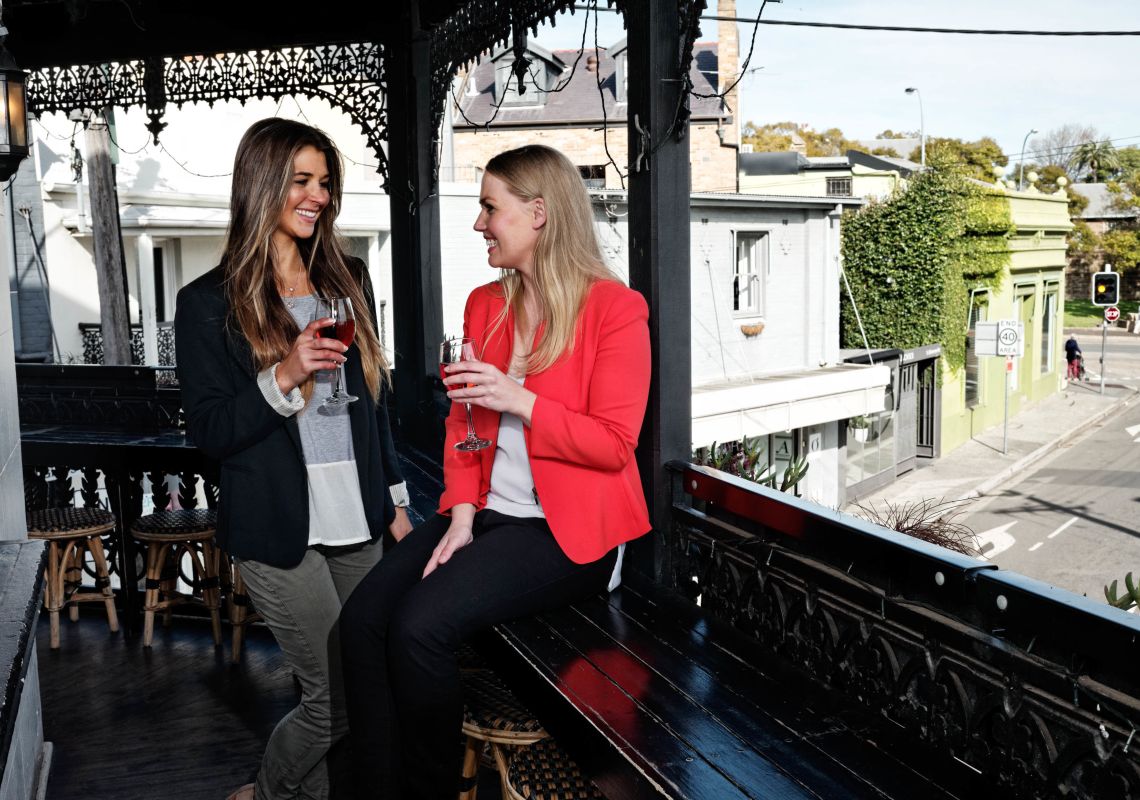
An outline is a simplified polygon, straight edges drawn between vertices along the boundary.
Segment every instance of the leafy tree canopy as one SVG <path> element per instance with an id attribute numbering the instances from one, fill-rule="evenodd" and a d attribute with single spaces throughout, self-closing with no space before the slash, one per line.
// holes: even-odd
<path id="1" fill-rule="evenodd" d="M 926 149 L 928 163 L 955 163 L 962 166 L 964 175 L 992 184 L 995 176 L 994 167 L 1007 167 L 1009 160 L 995 140 L 991 137 L 986 137 L 970 142 L 955 138 L 936 137 L 927 140 Z M 915 148 L 908 157 L 913 161 L 920 161 L 921 148 Z"/>
<path id="2" fill-rule="evenodd" d="M 847 150 L 859 147 L 856 142 L 845 137 L 840 129 L 834 128 L 818 131 L 806 124 L 785 121 L 760 125 L 748 121 L 742 132 L 742 141 L 753 145 L 754 151 L 765 152 L 792 150 L 802 140 L 805 156 L 837 156 L 845 154 Z"/>
<path id="3" fill-rule="evenodd" d="M 874 136 L 873 139 L 896 139 L 917 138 L 921 135 L 919 131 L 902 131 L 896 132 L 891 129 L 885 129 Z"/>

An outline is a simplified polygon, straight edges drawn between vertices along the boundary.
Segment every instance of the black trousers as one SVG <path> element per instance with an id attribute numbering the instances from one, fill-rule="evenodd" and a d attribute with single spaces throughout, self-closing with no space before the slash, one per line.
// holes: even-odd
<path id="1" fill-rule="evenodd" d="M 558 607 L 606 588 L 616 560 L 616 550 L 589 564 L 577 565 L 564 555 L 543 519 L 515 518 L 485 509 L 475 515 L 473 543 L 457 551 L 449 561 L 421 580 L 422 571 L 451 520 L 439 515 L 425 522 L 392 548 L 360 583 L 342 609 L 340 626 L 350 743 L 357 800 L 455 800 L 461 775 L 462 697 L 455 651 L 470 635 L 496 623 Z"/>

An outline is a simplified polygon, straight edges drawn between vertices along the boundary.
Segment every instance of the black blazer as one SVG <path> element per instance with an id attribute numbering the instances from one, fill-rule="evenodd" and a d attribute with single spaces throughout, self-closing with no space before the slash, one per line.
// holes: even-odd
<path id="1" fill-rule="evenodd" d="M 296 417 L 283 417 L 268 404 L 256 382 L 256 371 L 250 346 L 240 333 L 226 328 L 227 308 L 223 287 L 223 269 L 219 265 L 178 292 L 175 324 L 177 367 L 188 432 L 193 442 L 205 453 L 221 462 L 217 542 L 232 555 L 287 569 L 301 562 L 308 544 L 309 520 L 307 476 Z M 345 368 L 347 390 L 361 399 L 349 405 L 353 445 L 365 515 L 373 540 L 380 536 L 394 518 L 395 510 L 388 487 L 403 481 L 392 439 L 385 403 L 372 401 L 364 382 L 359 353 L 354 343 L 348 350 Z M 366 294 L 375 321 L 375 308 L 370 281 L 363 263 L 355 259 Z"/>

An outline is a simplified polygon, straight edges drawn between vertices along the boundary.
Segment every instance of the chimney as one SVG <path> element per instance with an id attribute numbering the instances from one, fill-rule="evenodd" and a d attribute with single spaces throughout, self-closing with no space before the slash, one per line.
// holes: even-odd
<path id="1" fill-rule="evenodd" d="M 738 24 L 734 21 L 728 21 L 721 19 L 718 23 L 718 91 L 722 93 L 738 79 L 740 67 Z M 726 113 L 731 113 L 732 121 L 726 128 L 723 143 L 736 145 L 740 143 L 740 130 L 743 123 L 740 113 L 738 89 L 734 89 L 725 96 Z M 736 0 L 718 0 L 717 15 L 721 17 L 736 18 Z"/>

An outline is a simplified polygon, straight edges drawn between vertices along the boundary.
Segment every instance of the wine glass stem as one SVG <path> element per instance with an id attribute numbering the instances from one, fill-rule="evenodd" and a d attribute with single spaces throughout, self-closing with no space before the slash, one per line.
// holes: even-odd
<path id="1" fill-rule="evenodd" d="M 335 371 L 333 397 L 340 397 L 341 395 L 342 378 L 343 370 L 343 364 L 339 364 Z"/>
<path id="2" fill-rule="evenodd" d="M 467 439 L 472 440 L 476 438 L 475 427 L 474 429 L 471 407 L 471 403 L 464 403 L 467 421 Z"/>

